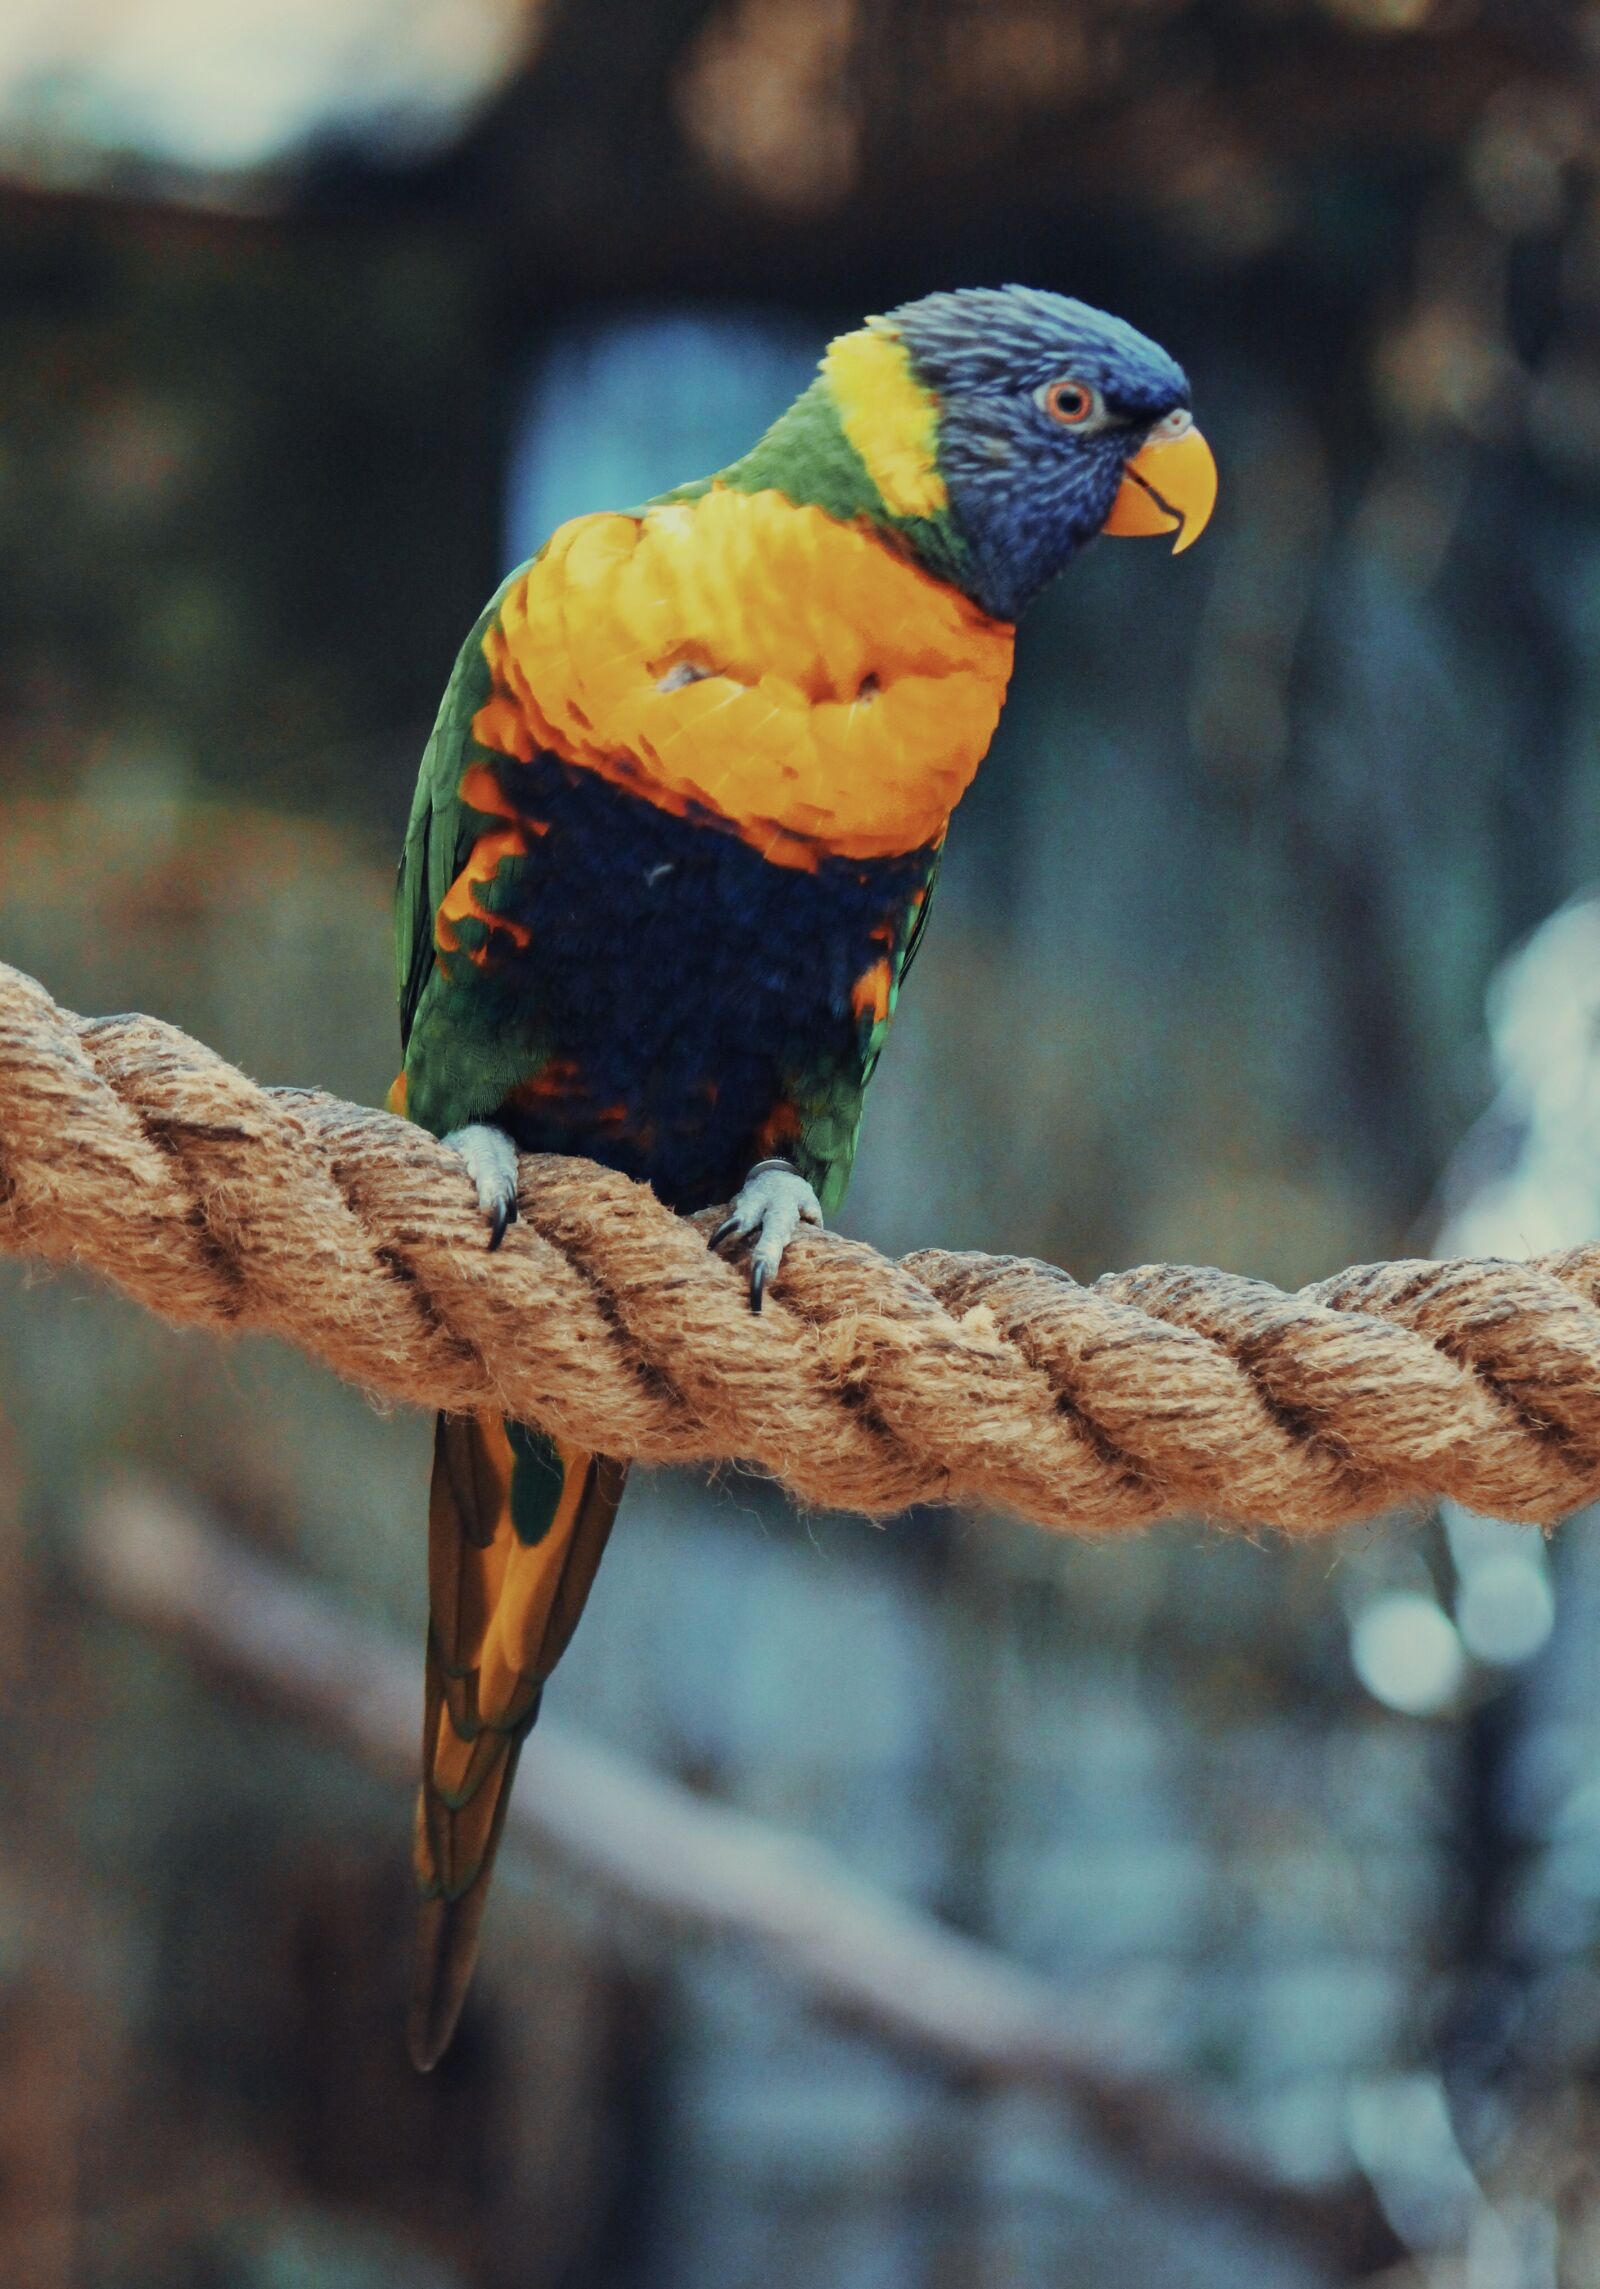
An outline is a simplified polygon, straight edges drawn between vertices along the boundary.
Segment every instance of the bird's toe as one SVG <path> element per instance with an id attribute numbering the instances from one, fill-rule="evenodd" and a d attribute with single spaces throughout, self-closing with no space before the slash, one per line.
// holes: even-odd
<path id="1" fill-rule="evenodd" d="M 449 1133 L 442 1141 L 461 1156 L 473 1181 L 481 1209 L 489 1225 L 489 1252 L 499 1249 L 507 1229 L 518 1217 L 516 1144 L 507 1132 L 493 1124 L 475 1123 Z"/>
<path id="2" fill-rule="evenodd" d="M 711 1236 L 711 1247 L 753 1236 L 748 1273 L 751 1309 L 761 1312 L 766 1291 L 778 1275 L 786 1249 L 802 1222 L 822 1226 L 822 1212 L 813 1188 L 790 1164 L 781 1161 L 766 1161 L 751 1171 L 725 1218 Z"/>

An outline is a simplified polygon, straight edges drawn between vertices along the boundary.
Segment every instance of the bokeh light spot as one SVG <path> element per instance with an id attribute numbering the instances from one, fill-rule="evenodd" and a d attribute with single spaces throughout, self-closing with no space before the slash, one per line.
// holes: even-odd
<path id="1" fill-rule="evenodd" d="M 1466 1665 L 1460 1636 L 1451 1620 L 1431 1598 L 1417 1593 L 1391 1593 L 1378 1598 L 1357 1617 L 1351 1632 L 1351 1661 L 1366 1690 L 1387 1707 L 1412 1715 L 1432 1715 L 1447 1707 L 1459 1691 Z"/>
<path id="2" fill-rule="evenodd" d="M 1554 1596 L 1542 1562 L 1542 1554 L 1536 1550 L 1530 1554 L 1506 1553 L 1486 1560 L 1469 1571 L 1456 1601 L 1456 1625 L 1465 1647 L 1476 1659 L 1505 1667 L 1527 1661 L 1546 1643 L 1554 1621 Z"/>

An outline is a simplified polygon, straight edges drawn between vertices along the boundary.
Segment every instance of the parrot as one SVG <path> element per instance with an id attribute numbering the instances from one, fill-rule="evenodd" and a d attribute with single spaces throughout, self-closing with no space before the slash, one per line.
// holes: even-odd
<path id="1" fill-rule="evenodd" d="M 866 1091 L 926 927 L 949 821 L 997 729 L 1022 610 L 1097 535 L 1166 535 L 1187 550 L 1210 518 L 1219 482 L 1182 367 L 1130 323 L 1055 291 L 1015 285 L 938 291 L 875 316 L 830 342 L 809 385 L 738 461 L 632 508 L 576 516 L 505 580 L 462 645 L 424 753 L 398 874 L 396 942 L 403 1064 L 387 1102 L 458 1153 L 495 1249 L 517 1219 L 519 1153 L 580 1154 L 646 1183 L 676 1212 L 727 1206 L 709 1245 L 744 1262 L 750 1308 L 761 1310 L 795 1234 L 836 1211 L 850 1177 Z M 418 1913 L 406 2039 L 424 2072 L 445 2052 L 464 2002 L 518 1756 L 589 1594 L 623 1494 L 626 1465 L 487 1411 L 437 1419 L 430 1486 L 423 1772 L 413 1837 Z"/>

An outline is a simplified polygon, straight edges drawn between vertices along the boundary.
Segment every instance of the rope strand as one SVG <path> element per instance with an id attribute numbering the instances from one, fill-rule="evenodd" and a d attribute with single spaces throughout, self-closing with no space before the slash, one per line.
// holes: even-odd
<path id="1" fill-rule="evenodd" d="M 1600 1245 L 1520 1263 L 1407 1261 L 1354 1268 L 1293 1294 L 1217 1271 L 1149 1266 L 1082 1285 L 1045 1263 L 927 1250 L 895 1263 L 838 1236 L 801 1231 L 763 1314 L 749 1312 L 743 1275 L 706 1248 L 713 1217 L 679 1219 L 640 1184 L 584 1161 L 532 1155 L 521 1162 L 521 1219 L 491 1256 L 472 1189 L 456 1156 L 414 1125 L 310 1091 L 261 1088 L 177 1029 L 141 1015 L 87 1021 L 59 1008 L 34 980 L 0 964 L 0 1252 L 88 1266 L 172 1323 L 277 1334 L 383 1400 L 460 1411 L 493 1405 L 587 1448 L 651 1463 L 737 1461 L 765 1467 L 804 1502 L 880 1514 L 918 1502 L 987 1503 L 1078 1533 L 1112 1532 L 1180 1511 L 1306 1533 L 1441 1495 L 1501 1517 L 1548 1523 L 1600 1495 Z"/>

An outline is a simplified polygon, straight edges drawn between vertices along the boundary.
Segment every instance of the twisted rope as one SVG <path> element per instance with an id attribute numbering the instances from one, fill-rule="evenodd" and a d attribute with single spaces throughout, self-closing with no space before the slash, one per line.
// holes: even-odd
<path id="1" fill-rule="evenodd" d="M 749 1312 L 742 1275 L 706 1249 L 707 1219 L 678 1219 L 643 1186 L 586 1162 L 536 1155 L 522 1161 L 521 1219 L 494 1256 L 457 1157 L 411 1124 L 309 1091 L 261 1088 L 180 1031 L 142 1015 L 87 1021 L 60 1009 L 34 980 L 0 964 L 0 1252 L 88 1266 L 171 1322 L 278 1334 L 382 1399 L 458 1411 L 495 1406 L 588 1448 L 654 1463 L 725 1460 L 763 1465 L 805 1502 L 879 1514 L 929 1500 L 1002 1505 L 1044 1524 L 1099 1533 L 1182 1511 L 1308 1531 L 1439 1495 L 1505 1518 L 1547 1522 L 1600 1495 L 1600 1245 L 1522 1263 L 1405 1261 L 1351 1269 L 1293 1294 L 1216 1271 L 1154 1266 L 1108 1276 L 1087 1288 L 1040 1262 L 925 1250 L 894 1263 L 836 1235 L 800 1234 L 764 1314 Z"/>

